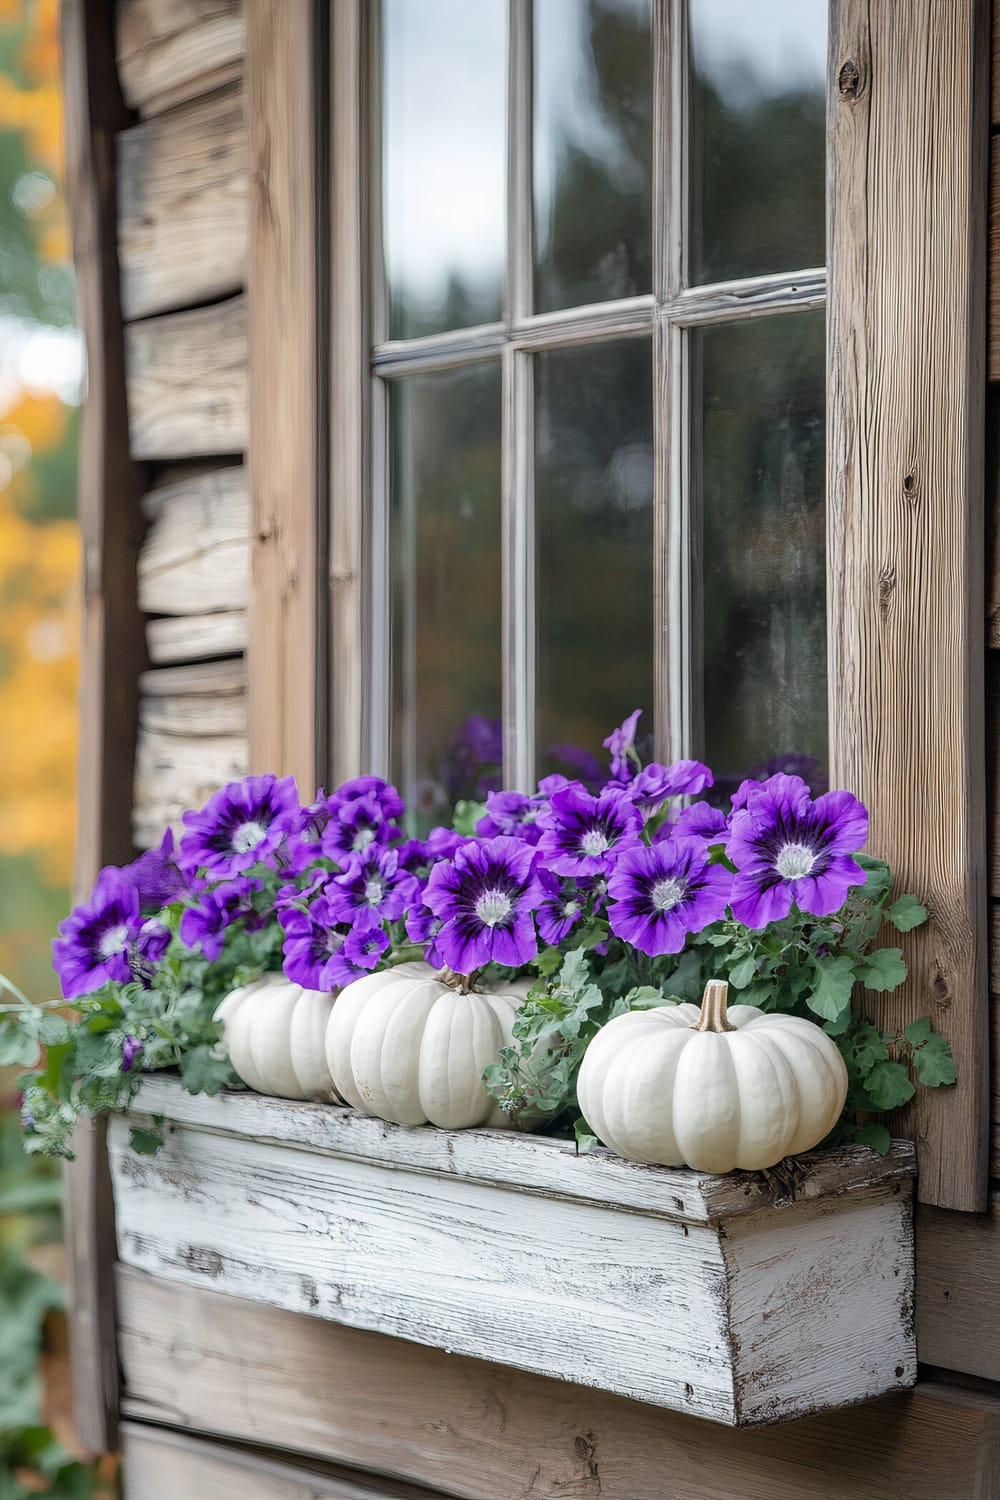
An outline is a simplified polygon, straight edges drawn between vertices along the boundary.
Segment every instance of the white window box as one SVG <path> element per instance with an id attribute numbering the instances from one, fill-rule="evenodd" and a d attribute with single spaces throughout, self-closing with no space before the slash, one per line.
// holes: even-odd
<path id="1" fill-rule="evenodd" d="M 231 1092 L 212 1099 L 187 1095 L 173 1078 L 144 1082 L 135 1116 L 113 1118 L 109 1134 L 120 1259 L 162 1277 L 605 1390 L 735 1426 L 760 1425 L 855 1402 L 914 1383 L 912 1184 L 915 1157 L 911 1144 L 897 1141 L 885 1157 L 854 1147 L 800 1158 L 767 1173 L 720 1176 L 632 1164 L 600 1150 L 580 1157 L 567 1143 L 491 1131 L 448 1132 L 390 1125 L 352 1111 Z M 137 1156 L 129 1146 L 130 1125 L 152 1113 L 166 1117 L 166 1146 L 155 1158 Z"/>

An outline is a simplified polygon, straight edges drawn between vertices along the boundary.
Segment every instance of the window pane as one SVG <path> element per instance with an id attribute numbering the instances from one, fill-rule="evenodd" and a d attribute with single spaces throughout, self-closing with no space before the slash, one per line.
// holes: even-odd
<path id="1" fill-rule="evenodd" d="M 498 320 L 501 314 L 505 229 L 506 0 L 382 0 L 383 225 L 386 275 L 390 301 L 390 337 L 411 337 Z"/>
<path id="2" fill-rule="evenodd" d="M 500 371 L 496 362 L 455 372 L 407 377 L 390 384 L 391 454 L 390 540 L 392 671 L 392 772 L 422 830 L 443 819 L 458 798 L 479 796 L 499 784 L 501 691 Z"/>
<path id="3" fill-rule="evenodd" d="M 652 82 L 651 0 L 534 0 L 534 182 L 536 251 L 535 308 L 545 311 L 651 292 L 651 204 Z"/>
<path id="4" fill-rule="evenodd" d="M 689 264 L 692 283 L 699 283 L 822 266 L 825 261 L 824 179 L 827 0 L 691 0 L 690 15 L 692 61 Z"/>
<path id="5" fill-rule="evenodd" d="M 711 328 L 694 334 L 694 488 L 702 494 L 704 579 L 703 617 L 705 753 L 717 776 L 741 780 L 746 774 L 793 768 L 816 784 L 827 764 L 824 452 L 824 313 L 815 311 Z"/>
<path id="6" fill-rule="evenodd" d="M 652 502 L 653 480 L 651 347 L 647 338 L 541 353 L 535 363 L 535 498 L 537 537 L 537 739 L 539 775 L 557 770 L 589 780 L 608 764 L 601 740 L 634 708 L 652 709 Z M 652 728 L 648 711 L 642 728 Z"/>

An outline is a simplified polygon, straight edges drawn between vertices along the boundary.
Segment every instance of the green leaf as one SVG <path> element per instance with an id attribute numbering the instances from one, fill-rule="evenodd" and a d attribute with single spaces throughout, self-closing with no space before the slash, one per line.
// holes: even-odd
<path id="1" fill-rule="evenodd" d="M 854 1139 L 857 1143 L 869 1146 L 880 1154 L 885 1155 L 891 1145 L 891 1136 L 889 1130 L 882 1124 L 875 1122 L 856 1128 L 854 1132 Z"/>
<path id="2" fill-rule="evenodd" d="M 600 1145 L 598 1137 L 592 1133 L 586 1121 L 581 1117 L 574 1122 L 574 1134 L 578 1153 L 583 1154 Z"/>
<path id="3" fill-rule="evenodd" d="M 750 984 L 756 974 L 756 960 L 754 954 L 750 953 L 729 970 L 728 979 L 734 989 L 743 990 Z"/>
<path id="4" fill-rule="evenodd" d="M 35 1039 L 15 1024 L 4 1026 L 0 1031 L 0 1067 L 5 1066 L 33 1067 L 39 1061 L 39 1045 Z"/>
<path id="5" fill-rule="evenodd" d="M 905 1029 L 905 1039 L 914 1047 L 920 1046 L 928 1040 L 933 1033 L 930 1018 L 925 1016 L 909 1024 Z"/>
<path id="6" fill-rule="evenodd" d="M 877 1029 L 870 1023 L 863 1023 L 856 1030 L 852 1039 L 854 1061 L 862 1073 L 868 1073 L 877 1062 L 887 1060 L 889 1055 L 885 1042 Z"/>
<path id="7" fill-rule="evenodd" d="M 849 1009 L 854 980 L 854 962 L 848 955 L 842 955 L 814 958 L 813 969 L 815 982 L 811 992 L 806 993 L 806 1002 L 813 1012 L 828 1021 L 835 1021 Z"/>
<path id="8" fill-rule="evenodd" d="M 859 968 L 858 977 L 867 988 L 877 992 L 893 990 L 906 979 L 908 971 L 900 950 L 895 948 L 884 948 L 872 951 L 866 955 L 863 965 Z"/>
<path id="9" fill-rule="evenodd" d="M 914 1051 L 912 1058 L 914 1071 L 920 1083 L 927 1087 L 936 1087 L 953 1084 L 958 1074 L 948 1041 L 940 1035 L 931 1035 L 926 1042 Z"/>
<path id="10" fill-rule="evenodd" d="M 217 1094 L 223 1086 L 232 1080 L 232 1070 L 227 1058 L 215 1055 L 213 1046 L 200 1045 L 183 1054 L 180 1060 L 180 1072 L 185 1087 L 191 1094 L 204 1093 L 211 1096 Z"/>
<path id="11" fill-rule="evenodd" d="M 486 804 L 467 800 L 459 800 L 455 807 L 453 817 L 453 827 L 455 831 L 467 837 L 475 836 L 476 825 L 486 814 Z"/>
<path id="12" fill-rule="evenodd" d="M 885 862 L 864 854 L 855 854 L 855 860 L 865 873 L 866 878 L 863 888 L 865 899 L 876 900 L 890 891 L 892 882 L 890 867 Z"/>
<path id="13" fill-rule="evenodd" d="M 150 1156 L 156 1155 L 164 1144 L 162 1132 L 139 1127 L 132 1127 L 130 1134 L 130 1144 L 132 1149 L 136 1154 Z"/>
<path id="14" fill-rule="evenodd" d="M 900 932 L 908 932 L 927 920 L 928 914 L 926 909 L 913 895 L 903 894 L 884 913 L 887 920 Z"/>
<path id="15" fill-rule="evenodd" d="M 539 973 L 544 976 L 550 976 L 558 970 L 562 961 L 562 956 L 556 947 L 545 947 L 540 954 L 536 962 Z"/>
<path id="16" fill-rule="evenodd" d="M 881 1061 L 874 1064 L 864 1080 L 864 1087 L 874 1106 L 880 1110 L 891 1110 L 909 1101 L 915 1092 L 915 1088 L 909 1077 L 907 1069 L 902 1063 L 891 1061 Z"/>

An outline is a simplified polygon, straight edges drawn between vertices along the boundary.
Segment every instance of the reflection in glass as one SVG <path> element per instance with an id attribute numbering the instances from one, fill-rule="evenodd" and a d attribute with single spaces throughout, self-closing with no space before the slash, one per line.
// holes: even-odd
<path id="1" fill-rule="evenodd" d="M 828 0 L 691 0 L 690 15 L 692 66 L 690 140 L 690 281 L 695 284 L 821 266 L 825 263 L 824 222 L 825 80 Z"/>
<path id="2" fill-rule="evenodd" d="M 651 709 L 653 628 L 652 567 L 652 502 L 653 482 L 651 346 L 648 338 L 541 353 L 535 360 L 535 501 L 537 536 L 537 738 L 539 776 L 557 770 L 586 781 L 606 774 L 608 757 L 601 740 L 634 708 Z M 652 728 L 648 711 L 642 729 Z"/>
<path id="3" fill-rule="evenodd" d="M 536 252 L 535 311 L 545 311 L 651 292 L 651 190 L 652 96 L 651 0 L 534 0 L 534 180 Z"/>
<path id="4" fill-rule="evenodd" d="M 506 0 L 383 0 L 381 11 L 382 59 L 382 174 L 384 253 L 390 304 L 390 337 L 412 337 L 498 320 L 501 314 L 505 229 Z"/>
<path id="5" fill-rule="evenodd" d="M 745 775 L 792 769 L 820 788 L 827 757 L 824 458 L 824 313 L 818 310 L 711 328 L 693 334 L 693 488 L 702 498 L 704 579 L 703 613 L 705 757 L 720 776 L 740 780 Z"/>
<path id="6" fill-rule="evenodd" d="M 401 378 L 390 385 L 391 457 L 390 544 L 392 673 L 391 763 L 393 778 L 416 815 L 414 827 L 422 831 L 448 817 L 452 804 L 461 797 L 478 797 L 499 784 L 501 691 L 500 370 L 497 362 L 453 372 Z"/>

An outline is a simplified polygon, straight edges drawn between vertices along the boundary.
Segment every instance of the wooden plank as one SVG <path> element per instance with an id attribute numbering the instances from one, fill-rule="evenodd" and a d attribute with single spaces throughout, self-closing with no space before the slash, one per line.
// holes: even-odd
<path id="1" fill-rule="evenodd" d="M 572 1173 L 566 1153 L 546 1142 L 480 1132 L 452 1132 L 438 1171 L 408 1168 L 407 1158 L 438 1131 L 407 1129 L 356 1116 L 375 1141 L 375 1159 L 366 1157 L 347 1110 L 326 1108 L 311 1113 L 321 1141 L 340 1136 L 350 1154 L 210 1129 L 172 1125 L 156 1159 L 139 1158 L 129 1147 L 129 1119 L 112 1120 L 109 1134 L 121 1260 L 160 1276 L 584 1384 L 735 1425 L 748 1427 L 851 1402 L 913 1383 L 917 1369 L 912 1329 L 913 1261 L 910 1183 L 892 1179 L 892 1165 L 870 1158 L 874 1181 L 849 1192 L 821 1195 L 827 1166 L 819 1156 L 798 1168 L 820 1195 L 747 1213 L 744 1200 L 722 1226 L 702 1222 L 680 1195 L 710 1191 L 712 1178 L 648 1168 L 644 1175 L 654 1211 L 630 1194 L 627 1210 L 598 1190 L 610 1175 L 586 1157 Z M 558 1179 L 554 1193 L 537 1190 L 546 1177 Z"/>
<path id="2" fill-rule="evenodd" d="M 917 1215 L 917 1293 L 915 1304 L 919 1359 L 924 1363 L 1000 1382 L 1000 1190 L 993 1190 L 988 1211 L 981 1215 L 957 1214 L 922 1204 Z"/>
<path id="3" fill-rule="evenodd" d="M 747 1434 L 582 1388 L 204 1291 L 178 1287 L 123 1267 L 119 1273 L 120 1343 L 127 1413 L 187 1429 L 258 1442 L 401 1476 L 468 1500 L 546 1500 L 571 1496 L 598 1500 L 708 1500 L 941 1500 L 945 1496 L 992 1500 L 1000 1445 L 1000 1402 L 993 1396 L 928 1384 L 860 1406 Z"/>
<path id="4" fill-rule="evenodd" d="M 215 1443 L 129 1421 L 123 1425 L 125 1500 L 175 1500 L 178 1495 L 227 1500 L 282 1500 L 436 1500 L 430 1491 L 335 1470 L 328 1467 L 294 1465 L 248 1449 Z"/>
<path id="5" fill-rule="evenodd" d="M 246 695 L 244 690 L 235 693 L 193 694 L 170 696 L 157 695 L 140 701 L 140 727 L 152 735 L 177 737 L 184 740 L 196 740 L 203 736 L 233 736 L 245 742 L 247 730 Z"/>
<path id="6" fill-rule="evenodd" d="M 240 296 L 210 306 L 133 323 L 126 330 L 127 387 L 132 455 L 144 459 L 166 459 L 240 453 L 245 449 L 247 437 L 247 313 L 245 297 Z"/>
<path id="7" fill-rule="evenodd" d="M 250 426 L 249 468 L 253 543 L 248 655 L 250 764 L 254 769 L 295 775 L 306 799 L 326 777 L 325 626 L 326 479 L 325 298 L 324 118 L 325 8 L 315 0 L 247 0 L 247 87 L 252 191 L 248 280 L 251 313 Z"/>
<path id="8" fill-rule="evenodd" d="M 902 889 L 915 892 L 930 909 L 931 922 L 904 941 L 912 977 L 899 993 L 865 1000 L 878 1023 L 892 1028 L 927 1013 L 951 1042 L 959 1073 L 954 1088 L 920 1091 L 899 1129 L 919 1140 L 921 1199 L 971 1211 L 985 1205 L 988 1157 L 985 787 L 983 709 L 983 437 L 986 207 L 987 9 L 979 0 L 837 0 L 832 12 L 829 159 L 830 284 L 828 326 L 828 538 L 832 779 L 862 797 L 872 813 L 870 851 L 889 860 Z"/>
<path id="9" fill-rule="evenodd" d="M 995 128 L 1000 127 L 1000 13 L 995 3 L 992 7 L 991 107 L 991 125 Z"/>
<path id="10" fill-rule="evenodd" d="M 988 377 L 990 381 L 1000 380 L 1000 136 L 993 136 L 990 141 L 988 243 L 989 265 L 988 288 Z M 991 639 L 991 644 L 997 643 Z"/>
<path id="11" fill-rule="evenodd" d="M 122 89 L 129 105 L 147 116 L 239 79 L 242 72 L 245 28 L 242 0 L 119 0 L 117 33 L 118 63 Z"/>
<path id="12" fill-rule="evenodd" d="M 195 616 L 179 616 L 148 620 L 146 628 L 149 657 L 154 663 L 191 662 L 244 651 L 247 638 L 246 611 L 227 611 Z"/>
<path id="13" fill-rule="evenodd" d="M 135 771 L 133 820 L 135 843 L 142 848 L 159 843 L 166 826 L 179 827 L 182 814 L 186 809 L 200 807 L 221 785 L 245 775 L 247 770 L 246 737 L 238 734 L 191 734 L 184 736 L 145 729 L 140 734 Z"/>
<path id="14" fill-rule="evenodd" d="M 156 491 L 156 517 L 148 531 L 138 562 L 139 600 L 143 610 L 149 614 L 194 615 L 218 611 L 246 611 L 249 597 L 250 522 L 246 474 L 242 468 L 228 467 L 181 479 Z"/>
<path id="15" fill-rule="evenodd" d="M 118 137 L 119 243 L 124 317 L 133 319 L 208 302 L 241 290 L 245 281 L 249 168 L 242 89 L 233 87 L 126 130 Z"/>
<path id="16" fill-rule="evenodd" d="M 129 796 L 137 730 L 137 678 L 146 658 L 136 591 L 136 560 L 142 536 L 141 479 L 129 456 L 121 317 L 116 254 L 114 138 L 127 119 L 115 72 L 112 3 L 62 0 L 61 41 L 66 130 L 67 182 L 73 228 L 78 318 L 86 342 L 88 375 L 78 463 L 78 511 L 84 562 L 80 692 L 79 798 L 75 887 L 82 896 L 105 863 L 127 861 L 132 851 Z M 117 1417 L 117 1369 L 115 1360 L 113 1291 L 110 1276 L 115 1232 L 102 1128 L 93 1127 L 77 1133 L 77 1160 L 66 1172 L 65 1219 L 71 1291 L 69 1307 L 77 1420 L 84 1445 L 95 1450 L 113 1447 Z"/>

